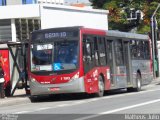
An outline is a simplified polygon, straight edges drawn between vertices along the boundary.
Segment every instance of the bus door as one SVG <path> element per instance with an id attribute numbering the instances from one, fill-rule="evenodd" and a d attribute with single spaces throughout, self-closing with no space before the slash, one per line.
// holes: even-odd
<path id="1" fill-rule="evenodd" d="M 85 73 L 89 72 L 95 65 L 95 61 L 94 56 L 95 58 L 94 54 L 94 50 L 93 46 L 94 48 L 94 43 L 92 39 L 93 38 L 89 36 L 85 36 L 84 34 L 83 39 L 83 56 L 84 70 Z"/>
<path id="2" fill-rule="evenodd" d="M 115 78 L 116 88 L 125 88 L 127 85 L 127 67 L 125 63 L 125 60 L 123 59 L 128 59 L 128 57 L 126 57 L 124 53 L 125 53 L 124 51 L 124 47 L 122 46 L 127 46 L 127 44 L 125 45 L 123 45 L 123 43 L 122 39 L 116 39 L 114 42 L 114 47 L 115 63 L 115 68 L 116 74 L 114 74 Z"/>
<path id="3" fill-rule="evenodd" d="M 132 76 L 131 69 L 131 59 L 130 50 L 130 46 L 129 41 L 124 41 L 123 45 L 124 43 L 124 61 L 126 65 L 126 69 L 127 81 L 127 85 L 131 85 Z"/>
<path id="4" fill-rule="evenodd" d="M 113 88 L 115 85 L 115 79 L 113 75 L 115 74 L 115 68 L 114 70 L 115 66 L 115 60 L 114 51 L 113 47 L 114 49 L 113 44 L 113 40 L 107 40 L 106 46 L 107 50 L 106 48 L 107 58 L 107 64 L 110 68 L 110 72 L 111 76 L 110 81 L 111 79 L 111 87 Z"/>

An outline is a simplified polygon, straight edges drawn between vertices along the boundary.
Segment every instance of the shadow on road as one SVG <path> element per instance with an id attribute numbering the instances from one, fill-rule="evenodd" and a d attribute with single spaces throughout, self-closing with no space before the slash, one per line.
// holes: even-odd
<path id="1" fill-rule="evenodd" d="M 29 97 L 32 103 L 33 102 L 52 102 L 63 101 L 67 101 L 78 100 L 91 99 L 95 97 L 95 95 L 93 94 L 84 94 L 80 93 L 82 94 L 61 94 L 53 95 L 39 96 Z M 121 90 L 116 90 L 106 91 L 104 95 L 105 96 L 112 96 L 110 95 L 114 96 L 112 95 L 123 94 L 128 93 L 126 89 L 119 89 Z"/>

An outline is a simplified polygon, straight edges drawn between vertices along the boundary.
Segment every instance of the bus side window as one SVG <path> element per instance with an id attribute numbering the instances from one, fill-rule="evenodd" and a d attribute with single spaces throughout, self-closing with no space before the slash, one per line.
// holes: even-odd
<path id="1" fill-rule="evenodd" d="M 84 53 L 83 57 L 84 61 L 89 62 L 91 61 L 91 56 L 92 58 L 91 51 L 91 45 L 89 41 L 89 39 L 84 39 L 83 44 L 83 55 Z"/>
<path id="2" fill-rule="evenodd" d="M 131 40 L 130 45 L 131 53 L 131 57 L 132 59 L 136 59 L 137 57 L 137 52 L 136 41 L 135 40 Z"/>
<path id="3" fill-rule="evenodd" d="M 115 41 L 115 53 L 116 61 L 116 65 L 119 66 L 124 65 L 124 61 L 123 52 L 122 40 L 118 39 L 120 40 Z"/>
<path id="4" fill-rule="evenodd" d="M 86 53 L 86 58 L 87 56 L 88 61 L 91 61 L 91 43 L 87 42 L 85 45 Z"/>
<path id="5" fill-rule="evenodd" d="M 96 37 L 98 36 L 94 37 L 94 47 L 95 61 L 95 65 L 98 66 L 99 66 L 100 60 L 99 62 L 99 57 L 98 44 L 98 37 Z"/>
<path id="6" fill-rule="evenodd" d="M 141 41 L 137 40 L 137 58 L 140 59 L 144 59 L 144 51 L 145 53 L 144 48 L 143 41 Z"/>
<path id="7" fill-rule="evenodd" d="M 145 41 L 144 46 L 145 56 L 144 54 L 145 58 L 146 59 L 150 59 L 150 52 L 149 47 L 150 49 L 149 42 L 147 41 Z"/>
<path id="8" fill-rule="evenodd" d="M 98 42 L 98 47 L 99 55 L 100 65 L 104 66 L 105 64 L 106 66 L 106 58 L 105 45 L 105 41 L 103 40 L 106 40 L 102 37 L 99 37 Z"/>
<path id="9" fill-rule="evenodd" d="M 92 69 L 95 65 L 95 61 L 94 46 L 93 37 L 88 35 L 84 35 L 83 38 L 83 55 L 84 69 L 85 73 Z"/>

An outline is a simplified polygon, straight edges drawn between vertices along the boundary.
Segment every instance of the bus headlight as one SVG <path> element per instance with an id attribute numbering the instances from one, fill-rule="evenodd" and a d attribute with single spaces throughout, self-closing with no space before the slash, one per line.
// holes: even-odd
<path id="1" fill-rule="evenodd" d="M 31 78 L 31 81 L 34 82 L 37 80 L 35 78 Z"/>
<path id="2" fill-rule="evenodd" d="M 79 72 L 77 72 L 71 79 L 70 81 L 74 81 L 72 80 L 77 79 L 79 78 Z"/>

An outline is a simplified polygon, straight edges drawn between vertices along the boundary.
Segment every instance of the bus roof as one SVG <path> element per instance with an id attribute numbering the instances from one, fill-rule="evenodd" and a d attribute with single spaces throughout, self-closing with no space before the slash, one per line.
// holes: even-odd
<path id="1" fill-rule="evenodd" d="M 106 36 L 111 37 L 125 38 L 130 39 L 147 40 L 149 39 L 149 36 L 147 35 L 134 33 L 124 32 L 122 32 L 114 30 L 100 30 L 103 31 L 106 33 Z M 52 28 L 37 30 L 32 32 L 32 33 L 44 31 L 56 30 L 54 31 L 59 30 L 65 29 L 70 30 L 74 30 L 83 29 L 92 31 L 93 30 L 98 30 L 99 32 L 100 29 L 91 28 L 87 28 L 83 26 L 69 26 L 71 27 L 66 27 Z"/>
<path id="2" fill-rule="evenodd" d="M 149 36 L 147 35 L 139 34 L 135 33 L 123 32 L 111 30 L 107 31 L 106 32 L 106 36 L 113 37 L 125 38 L 132 39 L 138 39 L 141 40 L 139 39 L 144 40 L 149 39 Z"/>
<path id="3" fill-rule="evenodd" d="M 83 27 L 84 26 L 73 26 L 69 27 L 62 27 L 52 28 L 42 29 L 36 30 L 30 33 L 35 33 L 43 31 L 49 31 L 56 30 L 54 31 L 58 30 L 62 30 L 64 29 L 71 30 L 77 30 Z"/>

